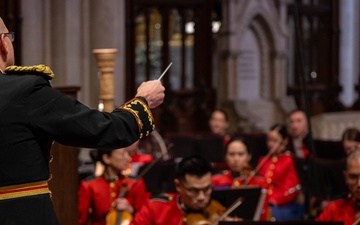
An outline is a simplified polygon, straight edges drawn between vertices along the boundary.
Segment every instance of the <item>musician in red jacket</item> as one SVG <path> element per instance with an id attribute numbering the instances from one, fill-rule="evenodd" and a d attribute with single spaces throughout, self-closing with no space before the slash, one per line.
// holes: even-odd
<path id="1" fill-rule="evenodd" d="M 218 135 L 224 138 L 224 143 L 225 145 L 229 142 L 230 138 L 230 136 L 227 131 L 229 127 L 229 117 L 226 111 L 222 109 L 216 109 L 212 111 L 210 118 L 208 122 L 210 130 L 212 134 Z"/>
<path id="2" fill-rule="evenodd" d="M 165 194 L 155 197 L 148 201 L 136 215 L 130 225 L 174 225 L 197 224 L 198 219 L 203 220 L 211 221 L 213 217 L 222 215 L 224 211 L 224 207 L 218 202 L 211 199 L 212 188 L 211 181 L 211 164 L 203 158 L 199 156 L 192 156 L 185 158 L 177 165 L 176 178 L 174 181 L 178 194 Z"/>
<path id="3" fill-rule="evenodd" d="M 360 150 L 356 150 L 347 155 L 346 165 L 346 169 L 344 172 L 345 180 L 350 192 L 346 198 L 340 199 L 334 201 L 329 203 L 323 211 L 316 219 L 316 221 L 325 221 L 344 222 L 344 225 L 360 224 Z"/>
<path id="4" fill-rule="evenodd" d="M 249 150 L 248 145 L 245 140 L 239 137 L 233 137 L 225 148 L 225 158 L 226 164 L 229 169 L 216 174 L 212 178 L 212 183 L 214 188 L 229 187 L 251 186 L 255 186 L 266 187 L 265 178 L 257 175 L 253 176 L 249 176 L 251 172 L 251 168 L 249 164 L 251 158 L 251 154 Z"/>
<path id="5" fill-rule="evenodd" d="M 229 169 L 216 174 L 212 178 L 212 184 L 215 189 L 221 189 L 229 187 L 234 188 L 249 186 L 256 186 L 264 188 L 268 187 L 267 186 L 264 177 L 252 173 L 250 164 L 249 163 L 251 159 L 251 154 L 249 150 L 247 142 L 243 138 L 239 137 L 233 137 L 225 148 L 225 158 L 226 164 Z M 264 204 L 260 220 L 268 220 L 268 212 L 267 199 L 266 197 Z"/>
<path id="6" fill-rule="evenodd" d="M 288 140 L 288 135 L 286 127 L 280 124 L 276 124 L 272 126 L 267 134 L 267 145 L 269 152 L 267 156 L 260 159 L 258 164 L 262 165 L 257 174 L 265 176 L 266 186 L 268 190 L 269 203 L 271 210 L 272 218 L 278 221 L 284 221 L 300 219 L 303 213 L 303 207 L 296 202 L 299 191 L 301 188 L 295 166 L 291 155 L 289 152 L 285 151 Z"/>
<path id="7" fill-rule="evenodd" d="M 90 181 L 82 181 L 79 188 L 78 197 L 78 209 L 79 215 L 78 224 L 81 225 L 88 224 L 88 219 L 90 219 L 93 225 L 105 225 L 107 216 L 112 212 L 119 210 L 125 211 L 129 214 L 128 220 L 131 221 L 131 215 L 140 209 L 148 197 L 143 179 L 136 181 L 126 177 L 122 173 L 128 166 L 130 161 L 130 157 L 128 152 L 129 148 L 120 148 L 122 149 L 108 150 L 101 150 L 98 157 L 101 163 L 105 165 L 105 170 L 102 176 Z"/>

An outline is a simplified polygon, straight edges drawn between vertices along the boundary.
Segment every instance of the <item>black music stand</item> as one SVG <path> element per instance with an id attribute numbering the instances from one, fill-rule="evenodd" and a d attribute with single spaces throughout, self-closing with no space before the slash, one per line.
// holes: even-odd
<path id="1" fill-rule="evenodd" d="M 169 141 L 173 144 L 172 150 L 172 154 L 174 158 L 181 158 L 197 154 L 201 155 L 205 158 L 211 162 L 223 162 L 224 160 L 223 150 L 224 146 L 224 137 L 217 135 L 207 133 L 195 134 L 183 134 L 179 133 L 179 134 L 174 133 L 168 136 Z"/>
<path id="2" fill-rule="evenodd" d="M 245 220 L 259 220 L 263 207 L 264 202 L 266 195 L 266 191 L 259 187 L 245 187 L 241 188 L 235 188 L 219 190 L 213 190 L 212 194 L 212 198 L 220 202 L 225 208 L 229 208 L 237 198 L 242 197 L 243 199 L 241 205 L 237 207 L 234 211 L 229 214 L 230 216 L 235 217 L 235 216 L 241 218 Z"/>
<path id="3" fill-rule="evenodd" d="M 155 164 L 143 177 L 147 191 L 151 193 L 153 195 L 166 192 L 173 193 L 177 192 L 176 191 L 174 183 L 176 166 L 176 161 L 175 163 L 172 159 L 167 161 L 160 161 Z M 150 164 L 148 163 L 147 163 L 140 167 L 138 174 L 139 174 Z"/>

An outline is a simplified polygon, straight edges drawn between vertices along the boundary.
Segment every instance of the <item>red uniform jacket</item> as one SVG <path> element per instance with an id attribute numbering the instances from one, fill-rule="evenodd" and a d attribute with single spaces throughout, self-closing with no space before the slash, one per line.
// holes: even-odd
<path id="1" fill-rule="evenodd" d="M 296 169 L 292 158 L 289 152 L 287 152 L 282 154 L 270 157 L 265 162 L 261 162 L 265 159 L 261 158 L 258 163 L 264 163 L 258 172 L 258 174 L 264 176 L 266 183 L 266 189 L 268 189 L 269 203 L 276 205 L 285 205 L 292 202 L 296 199 L 300 186 L 298 177 Z"/>
<path id="2" fill-rule="evenodd" d="M 153 159 L 152 155 L 144 154 L 140 154 L 137 152 L 135 152 L 132 156 L 131 162 L 134 163 L 150 163 Z"/>
<path id="3" fill-rule="evenodd" d="M 97 179 L 89 181 L 82 181 L 79 188 L 78 195 L 78 209 L 79 215 L 78 224 L 81 225 L 86 224 L 89 216 L 89 210 L 91 210 L 90 217 L 93 225 L 106 225 L 106 217 L 109 212 L 114 207 L 113 203 L 118 197 L 120 188 L 122 187 L 123 181 L 125 178 L 128 189 L 124 197 L 129 201 L 129 204 L 133 207 L 135 211 L 138 211 L 146 201 L 148 195 L 146 192 L 146 188 L 143 180 L 141 179 L 137 182 L 134 180 L 124 177 L 112 182 L 107 181 L 104 177 L 98 177 Z"/>
<path id="4" fill-rule="evenodd" d="M 212 185 L 215 187 L 219 186 L 238 187 L 242 186 L 244 183 L 244 178 L 240 178 L 242 177 L 236 179 L 232 176 L 230 171 L 226 170 L 221 173 L 222 174 L 217 174 L 212 177 Z M 259 186 L 264 188 L 266 187 L 266 183 L 264 177 L 259 176 L 255 176 L 251 178 L 248 183 L 247 186 Z"/>
<path id="5" fill-rule="evenodd" d="M 185 213 L 180 205 L 179 194 L 171 195 L 166 194 L 159 198 L 155 198 L 148 201 L 144 206 L 135 216 L 130 225 L 186 225 L 187 218 Z M 224 209 L 219 203 L 212 199 L 211 204 L 216 206 L 213 208 L 221 209 L 217 211 L 218 215 L 223 215 Z"/>
<path id="6" fill-rule="evenodd" d="M 316 221 L 325 221 L 340 222 L 344 222 L 344 225 L 349 225 L 353 224 L 356 219 L 360 216 L 360 210 L 355 210 L 355 201 L 352 199 L 348 198 L 346 199 L 340 199 L 329 203 L 325 209 L 323 211 L 316 219 Z"/>

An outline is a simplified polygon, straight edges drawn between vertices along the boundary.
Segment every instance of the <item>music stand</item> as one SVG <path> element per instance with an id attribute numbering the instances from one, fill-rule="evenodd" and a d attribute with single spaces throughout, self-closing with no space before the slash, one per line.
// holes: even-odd
<path id="1" fill-rule="evenodd" d="M 153 166 L 143 177 L 147 191 L 152 193 L 153 195 L 165 192 L 169 192 L 172 193 L 176 192 L 175 186 L 174 183 L 176 166 L 176 162 L 172 161 L 173 160 L 169 160 L 167 161 L 160 161 Z M 138 173 L 140 173 L 150 164 L 148 163 L 147 163 L 140 167 Z"/>
<path id="2" fill-rule="evenodd" d="M 201 155 L 205 158 L 211 162 L 223 162 L 224 160 L 223 150 L 224 146 L 224 139 L 222 136 L 211 134 L 191 134 L 173 133 L 168 136 L 169 141 L 173 144 L 172 150 L 172 154 L 174 158 L 181 158 L 197 154 Z"/>
<path id="3" fill-rule="evenodd" d="M 234 200 L 238 199 L 239 197 L 243 198 L 242 204 L 233 211 L 229 216 L 235 216 L 241 218 L 245 220 L 251 220 L 255 221 L 259 220 L 263 207 L 266 195 L 266 191 L 259 187 L 243 187 L 239 188 L 235 188 L 219 190 L 213 190 L 212 194 L 212 198 L 218 201 L 226 208 L 233 204 Z"/>

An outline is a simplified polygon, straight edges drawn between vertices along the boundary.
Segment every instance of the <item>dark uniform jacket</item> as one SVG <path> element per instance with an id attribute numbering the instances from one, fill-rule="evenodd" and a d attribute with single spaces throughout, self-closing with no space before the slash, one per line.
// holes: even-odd
<path id="1" fill-rule="evenodd" d="M 147 135 L 154 127 L 151 112 L 144 102 L 139 99 L 135 99 L 109 113 L 103 113 L 87 107 L 76 100 L 58 92 L 52 88 L 47 77 L 40 72 L 20 72 L 7 70 L 5 74 L 0 73 L 0 188 L 6 186 L 46 180 L 49 178 L 49 160 L 50 150 L 53 140 L 65 145 L 95 148 L 118 148 L 130 145 L 142 136 Z M 23 225 L 58 224 L 49 194 L 30 196 L 2 200 L 0 195 L 0 224 Z"/>

